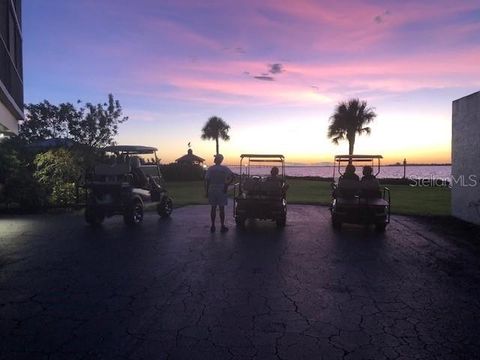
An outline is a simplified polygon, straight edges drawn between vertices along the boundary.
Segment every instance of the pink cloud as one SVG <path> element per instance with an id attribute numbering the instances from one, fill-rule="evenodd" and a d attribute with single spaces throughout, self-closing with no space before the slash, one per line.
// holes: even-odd
<path id="1" fill-rule="evenodd" d="M 144 20 L 143 25 L 146 31 L 152 32 L 156 34 L 161 34 L 160 39 L 166 37 L 182 44 L 187 44 L 191 47 L 199 47 L 212 50 L 220 50 L 222 46 L 215 40 L 202 35 L 194 31 L 179 23 L 164 19 L 154 19 L 150 18 Z"/>
<path id="2" fill-rule="evenodd" d="M 249 21 L 253 26 L 261 28 L 274 42 L 291 49 L 302 48 L 306 51 L 311 50 L 323 52 L 340 51 L 344 53 L 350 53 L 370 49 L 376 45 L 385 43 L 390 40 L 396 39 L 400 28 L 415 23 L 423 24 L 442 19 L 447 20 L 452 16 L 461 12 L 478 9 L 478 5 L 470 1 L 458 1 L 454 2 L 446 0 L 427 2 L 398 2 L 379 5 L 368 4 L 363 1 L 324 1 L 320 3 L 312 0 L 297 0 L 294 5 L 289 2 L 271 1 L 262 2 L 262 8 L 269 9 L 279 12 L 292 19 L 291 23 L 273 20 L 266 15 L 255 14 Z M 443 26 L 441 28 L 429 27 L 427 31 L 434 35 L 440 33 L 445 35 L 445 30 Z M 380 16 L 382 20 L 380 24 L 376 22 L 375 18 Z"/>
<path id="3" fill-rule="evenodd" d="M 216 103 L 241 103 L 248 99 L 255 102 L 266 103 L 312 104 L 333 101 L 344 96 L 345 92 L 357 92 L 374 91 L 381 95 L 386 92 L 403 92 L 426 88 L 438 88 L 480 85 L 480 69 L 477 64 L 480 53 L 480 48 L 456 53 L 411 55 L 400 58 L 391 58 L 357 61 L 353 60 L 341 63 L 316 64 L 290 63 L 284 64 L 285 72 L 275 75 L 275 80 L 270 82 L 255 80 L 252 75 L 262 73 L 267 67 L 267 61 L 216 61 L 193 63 L 160 63 L 152 68 L 144 68 L 134 75 L 139 88 L 142 84 L 157 96 L 168 96 L 178 98 L 185 98 Z M 158 86 L 167 85 L 174 88 L 167 95 L 154 89 Z M 245 75 L 243 71 L 249 71 L 250 75 Z"/>
<path id="4" fill-rule="evenodd" d="M 480 56 L 480 50 L 477 46 L 469 49 L 439 49 L 430 54 L 401 51 L 395 53 L 375 52 L 375 47 L 387 43 L 397 36 L 399 27 L 411 23 L 440 19 L 475 7 L 471 2 L 461 1 L 453 2 L 442 0 L 429 3 L 391 3 L 387 6 L 362 3 L 358 1 L 351 2 L 298 0 L 295 4 L 273 0 L 241 6 L 241 11 L 231 18 L 231 27 L 224 30 L 230 32 L 232 43 L 226 44 L 207 32 L 195 31 L 188 24 L 142 14 L 134 18 L 140 33 L 135 33 L 120 45 L 90 48 L 96 55 L 119 57 L 129 65 L 107 85 L 114 84 L 126 93 L 165 98 L 185 99 L 225 104 L 242 102 L 246 99 L 261 103 L 317 104 L 343 97 L 345 92 L 401 92 L 419 89 L 477 85 L 480 73 L 477 63 Z M 450 42 L 479 30 L 480 24 L 447 25 L 441 33 L 434 29 L 426 27 L 435 41 Z M 274 81 L 261 81 L 253 78 L 268 73 L 268 64 L 283 63 L 286 72 L 273 75 Z M 252 53 L 233 53 L 224 50 L 236 47 L 232 44 L 244 44 Z M 180 55 L 161 46 L 164 41 L 179 47 Z M 186 52 L 191 52 L 196 61 L 190 61 Z M 373 21 L 377 15 L 383 17 L 380 23 Z M 282 61 L 278 54 L 284 54 L 288 61 Z M 187 1 L 179 3 L 181 7 L 187 7 Z M 146 42 L 142 36 L 148 37 L 153 43 Z M 262 47 L 272 48 L 271 52 L 265 51 Z"/>

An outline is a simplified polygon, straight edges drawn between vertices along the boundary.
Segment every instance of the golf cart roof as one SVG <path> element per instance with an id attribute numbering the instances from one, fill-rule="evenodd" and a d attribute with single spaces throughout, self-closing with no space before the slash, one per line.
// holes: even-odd
<path id="1" fill-rule="evenodd" d="M 371 161 L 374 159 L 383 159 L 383 155 L 335 155 L 335 161 L 339 162 L 354 161 L 360 161 L 358 162 L 365 161 Z"/>
<path id="2" fill-rule="evenodd" d="M 283 162 L 284 160 L 284 156 L 280 154 L 241 154 L 240 158 L 242 159 L 244 158 L 248 158 L 250 162 Z"/>
<path id="3" fill-rule="evenodd" d="M 104 148 L 103 147 L 103 151 L 108 152 L 119 152 L 133 154 L 149 154 L 153 153 L 157 151 L 157 148 L 153 147 L 146 146 L 132 145 L 115 145 L 113 146 L 108 146 Z"/>
<path id="4" fill-rule="evenodd" d="M 280 154 L 241 154 L 240 157 L 243 158 L 247 157 L 248 158 L 284 158 L 284 156 Z"/>

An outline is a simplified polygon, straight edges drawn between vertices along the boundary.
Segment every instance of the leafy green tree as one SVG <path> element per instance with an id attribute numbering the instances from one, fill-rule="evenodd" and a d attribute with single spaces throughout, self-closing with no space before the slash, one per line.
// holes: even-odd
<path id="1" fill-rule="evenodd" d="M 225 141 L 229 141 L 230 137 L 228 134 L 230 127 L 224 120 L 218 117 L 214 116 L 209 118 L 209 119 L 202 129 L 202 133 L 201 138 L 204 140 L 216 140 L 216 154 L 219 154 L 219 138 Z"/>
<path id="2" fill-rule="evenodd" d="M 373 109 L 368 106 L 366 101 L 361 101 L 356 98 L 354 98 L 347 101 L 340 102 L 335 108 L 334 114 L 330 118 L 330 124 L 328 128 L 328 138 L 331 138 L 333 143 L 338 145 L 339 141 L 347 139 L 349 146 L 349 155 L 353 155 L 356 135 L 369 134 L 371 133 L 371 128 L 367 126 L 370 123 L 375 119 L 376 115 Z"/>
<path id="3" fill-rule="evenodd" d="M 39 140 L 65 138 L 71 139 L 78 143 L 91 147 L 101 147 L 115 143 L 114 139 L 118 132 L 118 126 L 129 119 L 122 114 L 122 108 L 118 100 L 115 100 L 112 94 L 108 94 L 108 103 L 98 104 L 86 103 L 86 105 L 77 109 L 72 103 L 62 103 L 58 105 L 54 105 L 45 100 L 38 104 L 29 104 L 25 106 L 26 110 L 26 119 L 20 126 L 19 136 L 28 143 Z M 82 103 L 78 100 L 78 104 Z"/>
<path id="4" fill-rule="evenodd" d="M 20 126 L 19 137 L 29 143 L 40 140 L 50 139 L 65 138 L 71 137 L 69 133 L 69 124 L 78 122 L 81 114 L 71 103 L 63 103 L 59 105 L 54 105 L 46 100 L 42 102 L 37 104 L 29 104 L 25 105 L 26 115 L 26 120 Z"/>
<path id="5" fill-rule="evenodd" d="M 72 121 L 68 125 L 69 133 L 76 142 L 93 147 L 103 147 L 114 143 L 114 138 L 118 133 L 118 125 L 128 120 L 128 117 L 122 116 L 122 108 L 118 100 L 114 99 L 112 94 L 108 94 L 108 103 L 100 104 L 95 105 L 91 103 L 87 103 L 79 110 L 80 116 Z"/>

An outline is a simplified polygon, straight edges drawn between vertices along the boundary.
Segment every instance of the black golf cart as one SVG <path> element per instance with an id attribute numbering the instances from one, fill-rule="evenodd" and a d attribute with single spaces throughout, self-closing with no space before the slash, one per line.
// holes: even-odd
<path id="1" fill-rule="evenodd" d="M 260 154 L 242 154 L 240 158 L 240 177 L 239 182 L 234 185 L 234 204 L 233 208 L 236 224 L 243 227 L 247 219 L 252 219 L 271 220 L 275 221 L 278 227 L 284 227 L 286 224 L 287 208 L 286 194 L 287 186 L 285 180 L 285 159 L 283 155 Z M 272 166 L 279 168 L 279 173 L 276 177 L 268 176 L 262 176 L 264 172 L 269 174 Z"/>
<path id="2" fill-rule="evenodd" d="M 373 175 L 375 180 L 380 172 L 381 166 L 380 162 L 383 157 L 380 155 L 336 155 L 334 159 L 333 174 L 332 195 L 331 210 L 332 224 L 335 229 L 340 229 L 343 223 L 370 225 L 374 225 L 378 231 L 384 231 L 387 225 L 390 221 L 390 208 L 391 204 L 390 191 L 387 187 L 379 188 L 378 181 L 372 182 L 360 181 L 357 179 L 348 178 L 345 175 L 345 169 L 349 164 L 360 166 L 371 166 L 374 171 Z"/>
<path id="3" fill-rule="evenodd" d="M 86 176 L 86 199 L 85 218 L 86 222 L 92 225 L 97 225 L 103 222 L 104 218 L 116 215 L 123 215 L 125 223 L 129 225 L 136 225 L 143 221 L 144 206 L 147 202 L 156 204 L 158 214 L 162 217 L 169 217 L 173 208 L 172 200 L 165 189 L 156 154 L 157 149 L 153 147 L 128 145 L 121 145 L 117 146 L 108 146 L 103 149 L 104 155 L 103 160 L 94 167 L 93 172 Z M 144 159 L 139 156 L 150 155 L 154 157 L 149 160 Z"/>

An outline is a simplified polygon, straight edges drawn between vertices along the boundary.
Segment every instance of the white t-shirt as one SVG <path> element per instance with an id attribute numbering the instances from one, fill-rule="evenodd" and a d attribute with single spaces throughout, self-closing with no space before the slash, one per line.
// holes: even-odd
<path id="1" fill-rule="evenodd" d="M 221 165 L 213 165 L 207 170 L 205 178 L 209 183 L 211 185 L 225 185 L 233 174 L 229 168 L 225 166 Z"/>

